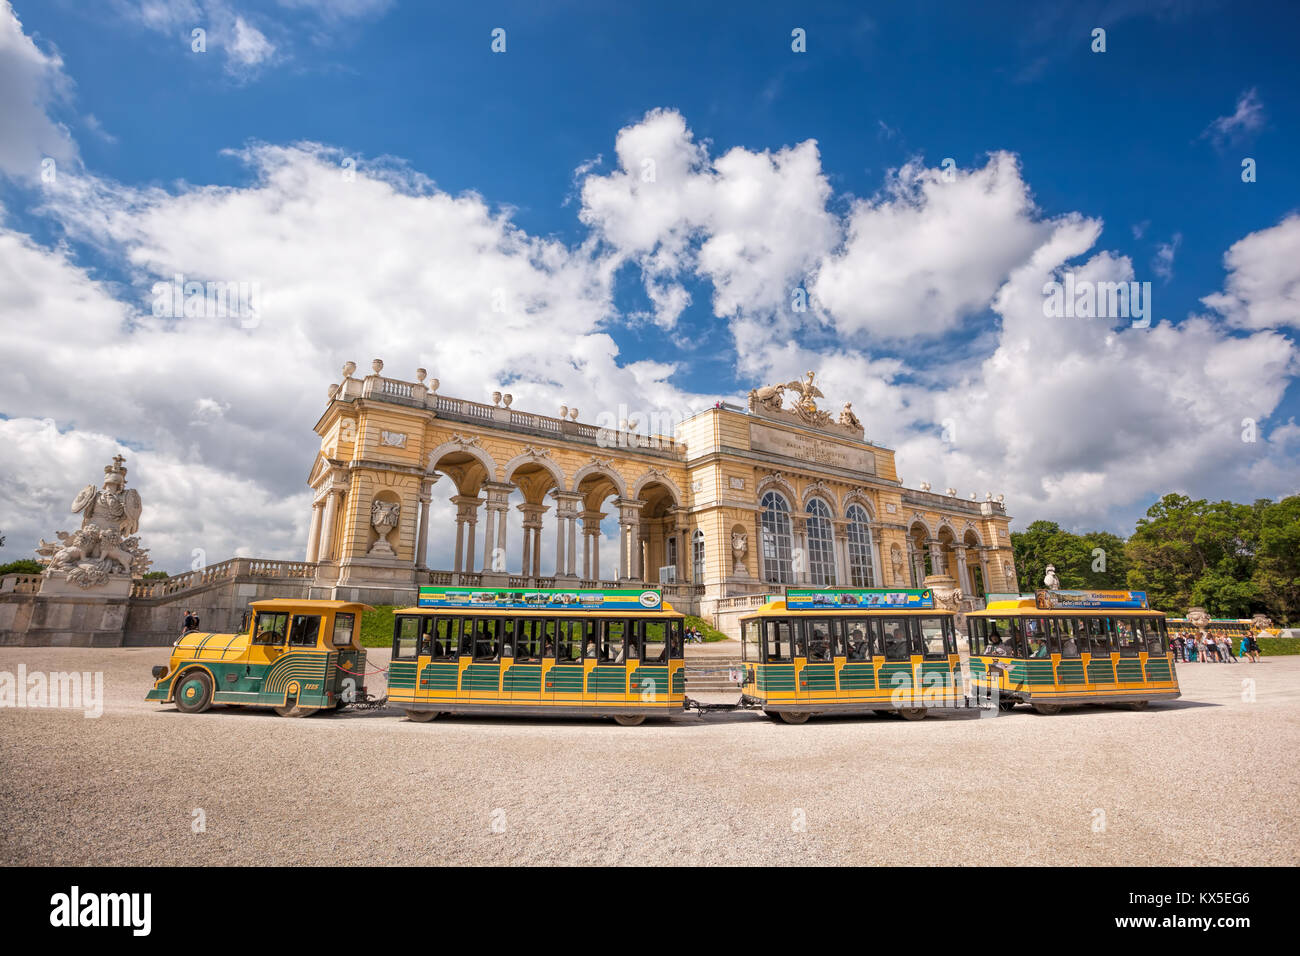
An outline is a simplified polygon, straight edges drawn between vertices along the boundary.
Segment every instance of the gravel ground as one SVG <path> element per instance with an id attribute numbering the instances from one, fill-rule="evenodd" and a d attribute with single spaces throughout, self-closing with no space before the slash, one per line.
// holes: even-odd
<path id="1" fill-rule="evenodd" d="M 1272 658 L 1258 665 L 1183 665 L 1179 672 L 1185 697 L 1140 713 L 1096 707 L 1045 718 L 1027 711 L 985 720 L 952 716 L 909 722 L 891 718 L 825 718 L 790 727 L 751 713 L 680 717 L 631 729 L 600 721 L 457 717 L 416 725 L 389 711 L 294 720 L 222 708 L 194 717 L 144 700 L 150 666 L 167 660 L 168 649 L 0 648 L 0 672 L 104 670 L 105 704 L 98 720 L 67 710 L 0 709 L 0 864 L 620 864 L 685 863 L 1294 865 L 1300 861 L 1300 828 L 1293 801 L 1300 784 L 1300 658 Z M 1244 701 L 1242 678 L 1256 681 L 1254 702 Z M 206 828 L 196 834 L 192 821 L 201 808 Z M 383 665 L 386 653 L 370 651 L 372 665 Z"/>

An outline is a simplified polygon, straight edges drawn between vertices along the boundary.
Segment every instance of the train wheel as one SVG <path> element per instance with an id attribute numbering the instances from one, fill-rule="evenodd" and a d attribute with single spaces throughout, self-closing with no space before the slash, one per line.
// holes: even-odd
<path id="1" fill-rule="evenodd" d="M 637 726 L 641 724 L 645 721 L 645 715 L 629 715 L 619 714 L 614 716 L 614 720 L 621 726 Z"/>
<path id="2" fill-rule="evenodd" d="M 783 711 L 779 713 L 780 719 L 787 724 L 798 725 L 802 724 L 808 721 L 810 714 L 806 712 L 789 712 Z"/>
<path id="3" fill-rule="evenodd" d="M 1032 706 L 1036 713 L 1043 715 L 1055 715 L 1061 713 L 1062 705 L 1054 703 L 1038 702 L 1033 702 Z"/>
<path id="4" fill-rule="evenodd" d="M 440 712 L 430 710 L 426 711 L 422 711 L 406 710 L 406 717 L 413 722 L 428 722 L 433 720 L 440 716 Z"/>
<path id="5" fill-rule="evenodd" d="M 1134 711 L 1142 711 L 1146 710 L 1149 704 L 1149 701 L 1143 700 L 1133 701 L 1127 703 L 1128 708 Z"/>
<path id="6" fill-rule="evenodd" d="M 175 705 L 179 711 L 189 714 L 197 714 L 208 710 L 212 703 L 212 683 L 206 672 L 201 670 L 191 670 L 182 676 L 175 689 L 174 696 Z"/>
<path id="7" fill-rule="evenodd" d="M 926 708 L 900 708 L 898 712 L 904 719 L 916 721 L 924 719 L 928 712 Z"/>
<path id="8" fill-rule="evenodd" d="M 1010 712 L 1015 708 L 1017 701 L 1010 699 L 1000 699 L 998 705 L 1001 712 Z"/>
<path id="9" fill-rule="evenodd" d="M 278 706 L 274 708 L 276 713 L 281 717 L 294 718 L 306 717 L 316 713 L 319 708 L 299 706 L 297 700 L 295 699 L 282 706 Z"/>

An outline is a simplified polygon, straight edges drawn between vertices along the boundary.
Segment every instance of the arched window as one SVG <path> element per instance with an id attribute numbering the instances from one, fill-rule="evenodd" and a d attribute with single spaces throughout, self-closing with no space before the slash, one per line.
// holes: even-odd
<path id="1" fill-rule="evenodd" d="M 807 520 L 808 562 L 809 578 L 812 585 L 820 587 L 832 586 L 835 582 L 835 565 L 833 532 L 830 509 L 822 500 L 815 498 L 809 501 L 806 507 Z"/>
<path id="2" fill-rule="evenodd" d="M 791 523 L 789 506 L 784 498 L 776 492 L 768 491 L 761 500 L 762 568 L 764 580 L 773 583 L 794 584 L 791 562 Z"/>
<path id="3" fill-rule="evenodd" d="M 850 587 L 875 587 L 875 578 L 872 536 L 867 512 L 862 506 L 855 504 L 849 507 L 847 511 L 848 526 L 847 539 Z"/>
<path id="4" fill-rule="evenodd" d="M 692 584 L 704 584 L 705 564 L 705 538 L 703 530 L 697 529 L 692 536 Z"/>

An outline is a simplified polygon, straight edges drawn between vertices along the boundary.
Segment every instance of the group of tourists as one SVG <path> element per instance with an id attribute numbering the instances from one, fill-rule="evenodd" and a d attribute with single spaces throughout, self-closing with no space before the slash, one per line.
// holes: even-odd
<path id="1" fill-rule="evenodd" d="M 688 626 L 685 630 L 685 643 L 704 643 L 704 637 L 702 632 L 693 626 Z"/>
<path id="2" fill-rule="evenodd" d="M 1249 632 L 1242 635 L 1234 650 L 1234 638 L 1223 631 L 1180 632 L 1171 639 L 1170 645 L 1178 662 L 1238 662 L 1243 659 L 1259 663 L 1261 651 L 1255 633 Z"/>

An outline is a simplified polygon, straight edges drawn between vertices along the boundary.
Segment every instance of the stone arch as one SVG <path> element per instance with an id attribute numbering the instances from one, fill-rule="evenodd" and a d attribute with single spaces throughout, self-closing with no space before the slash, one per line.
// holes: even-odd
<path id="1" fill-rule="evenodd" d="M 578 469 L 571 481 L 570 490 L 577 492 L 581 491 L 581 484 L 588 478 L 598 475 L 608 480 L 614 487 L 618 496 L 624 498 L 628 498 L 626 480 L 611 466 L 607 466 L 592 461 Z"/>
<path id="2" fill-rule="evenodd" d="M 838 497 L 831 488 L 822 483 L 818 482 L 811 484 L 804 489 L 801 501 L 801 508 L 806 513 L 810 502 L 815 499 L 822 501 L 827 507 L 833 520 L 841 518 L 843 514 Z"/>
<path id="3" fill-rule="evenodd" d="M 765 476 L 759 481 L 756 487 L 756 501 L 760 501 L 765 493 L 769 490 L 779 490 L 785 498 L 788 505 L 793 509 L 795 503 L 800 500 L 793 485 L 781 475 L 773 473 Z"/>
<path id="4" fill-rule="evenodd" d="M 514 478 L 516 472 L 525 468 L 531 471 L 539 469 L 549 474 L 556 489 L 563 491 L 566 487 L 566 481 L 562 468 L 548 455 L 540 455 L 529 452 L 524 452 L 510 459 L 502 468 L 502 477 L 505 482 L 519 484 Z M 547 485 L 534 495 L 525 495 L 530 500 L 536 498 L 540 501 L 540 495 L 551 487 Z M 532 482 L 540 486 L 546 483 L 540 482 Z"/>
<path id="5" fill-rule="evenodd" d="M 460 494 L 476 495 L 482 482 L 494 480 L 497 472 L 497 465 L 490 453 L 479 445 L 450 441 L 440 445 L 428 453 L 425 459 L 425 473 L 441 472 L 450 475 Z M 475 461 L 483 470 L 483 476 L 476 475 Z M 443 465 L 446 459 L 452 459 L 448 466 Z"/>
<path id="6" fill-rule="evenodd" d="M 857 489 L 850 489 L 843 497 L 841 504 L 841 514 L 847 518 L 849 508 L 855 504 L 861 506 L 866 512 L 870 523 L 874 525 L 877 521 L 876 511 L 869 497 Z"/>
<path id="7" fill-rule="evenodd" d="M 675 482 L 665 474 L 651 471 L 644 474 L 634 484 L 630 498 L 639 499 L 646 488 L 654 484 L 660 484 L 667 490 L 673 501 L 673 507 L 681 507 L 682 495 Z"/>

